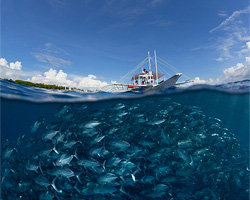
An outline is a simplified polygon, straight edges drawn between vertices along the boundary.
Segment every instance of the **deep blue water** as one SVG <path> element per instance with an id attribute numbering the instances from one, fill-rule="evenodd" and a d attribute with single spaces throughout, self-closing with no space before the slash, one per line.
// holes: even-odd
<path id="1" fill-rule="evenodd" d="M 249 92 L 250 84 L 249 80 L 214 86 L 201 85 L 183 89 L 173 89 L 152 94 L 146 93 L 85 93 L 53 91 L 16 84 L 1 80 L 1 145 L 2 157 L 1 161 L 2 189 L 2 199 L 108 199 L 112 198 L 125 199 L 248 199 L 249 195 Z"/>

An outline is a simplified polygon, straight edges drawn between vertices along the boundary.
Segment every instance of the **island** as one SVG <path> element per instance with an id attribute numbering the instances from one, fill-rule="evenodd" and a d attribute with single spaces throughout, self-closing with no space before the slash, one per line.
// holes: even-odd
<path id="1" fill-rule="evenodd" d="M 35 83 L 27 81 L 19 80 L 14 80 L 10 79 L 0 78 L 0 79 L 11 82 L 21 84 L 30 86 L 35 87 L 47 89 L 58 90 L 68 90 L 82 92 L 86 92 L 82 89 L 74 88 L 63 86 L 53 85 L 41 83 Z"/>

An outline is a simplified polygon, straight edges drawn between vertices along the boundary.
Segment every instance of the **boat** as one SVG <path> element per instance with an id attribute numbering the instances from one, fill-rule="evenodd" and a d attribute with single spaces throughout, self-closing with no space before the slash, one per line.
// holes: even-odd
<path id="1" fill-rule="evenodd" d="M 169 75 L 161 66 L 166 66 L 172 70 L 177 72 L 177 69 L 162 59 L 156 56 L 156 51 L 154 51 L 154 57 L 150 57 L 150 52 L 148 52 L 148 57 L 145 59 L 133 69 L 125 75 L 118 81 L 116 81 L 113 83 L 102 88 L 101 91 L 110 92 L 114 92 L 137 91 L 143 92 L 152 91 L 157 91 L 175 87 L 184 84 L 191 82 L 192 82 L 190 79 L 180 83 L 177 83 L 178 79 L 184 74 L 178 72 L 168 78 L 164 77 L 167 73 Z M 124 79 L 128 77 L 129 77 L 128 83 L 121 83 L 120 84 L 121 80 L 126 80 Z M 148 70 L 145 70 L 147 69 L 142 67 L 146 64 L 148 64 Z M 141 67 L 141 72 L 133 74 L 131 74 L 139 70 Z M 159 73 L 159 68 L 164 71 L 165 71 L 165 74 L 160 72 Z M 161 65 L 160 67 L 159 62 Z"/>

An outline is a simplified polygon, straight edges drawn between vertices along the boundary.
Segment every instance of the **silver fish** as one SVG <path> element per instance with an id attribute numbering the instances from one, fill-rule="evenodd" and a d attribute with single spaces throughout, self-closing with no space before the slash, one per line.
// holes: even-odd
<path id="1" fill-rule="evenodd" d="M 115 180 L 118 178 L 115 174 L 110 173 L 106 173 L 108 174 L 105 174 L 101 176 L 98 178 L 98 182 L 101 184 L 106 184 Z"/>
<path id="2" fill-rule="evenodd" d="M 45 141 L 48 140 L 52 140 L 52 138 L 60 132 L 52 130 L 51 130 L 47 132 L 46 132 L 43 138 Z"/>
<path id="3" fill-rule="evenodd" d="M 94 128 L 102 123 L 99 122 L 97 121 L 91 121 L 87 123 L 84 127 L 88 129 L 90 129 Z"/>
<path id="4" fill-rule="evenodd" d="M 71 155 L 63 154 L 60 158 L 56 160 L 55 164 L 56 166 L 60 166 L 69 165 L 72 160 L 74 156 L 75 155 Z"/>
<path id="5" fill-rule="evenodd" d="M 78 165 L 86 167 L 95 167 L 100 166 L 100 163 L 98 161 L 94 160 L 79 159 L 78 161 Z"/>

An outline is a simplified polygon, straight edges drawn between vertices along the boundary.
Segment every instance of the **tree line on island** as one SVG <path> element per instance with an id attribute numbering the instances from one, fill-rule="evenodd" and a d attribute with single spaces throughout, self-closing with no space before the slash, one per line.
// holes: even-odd
<path id="1" fill-rule="evenodd" d="M 61 90 L 73 90 L 85 92 L 84 91 L 83 89 L 73 88 L 63 86 L 53 85 L 46 84 L 40 83 L 35 83 L 27 81 L 20 80 L 4 79 L 2 79 L 10 82 L 12 82 L 17 83 L 30 86 L 42 88 L 46 89 Z"/>

